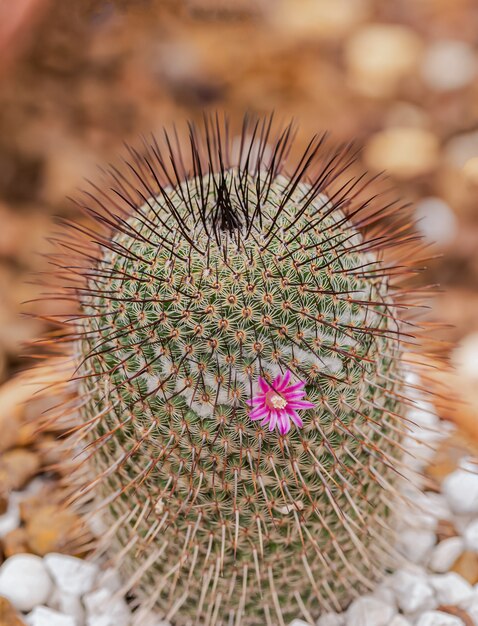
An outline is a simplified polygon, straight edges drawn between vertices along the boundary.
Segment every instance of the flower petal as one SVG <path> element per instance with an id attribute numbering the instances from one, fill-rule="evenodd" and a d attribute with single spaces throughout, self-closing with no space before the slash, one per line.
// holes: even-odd
<path id="1" fill-rule="evenodd" d="M 315 405 L 312 402 L 295 400 L 291 402 L 288 402 L 287 407 L 287 408 L 292 409 L 301 409 L 314 408 Z"/>
<path id="2" fill-rule="evenodd" d="M 303 421 L 295 411 L 291 411 L 289 414 L 291 419 L 298 428 L 302 428 L 303 426 Z"/>
<path id="3" fill-rule="evenodd" d="M 290 381 L 291 374 L 289 370 L 287 370 L 282 380 L 283 381 L 278 381 L 278 385 L 277 389 L 278 391 L 282 391 L 286 388 Z"/>

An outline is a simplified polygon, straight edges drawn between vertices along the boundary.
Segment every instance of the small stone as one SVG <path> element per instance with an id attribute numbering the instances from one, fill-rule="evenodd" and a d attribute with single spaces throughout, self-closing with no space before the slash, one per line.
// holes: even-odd
<path id="1" fill-rule="evenodd" d="M 467 181 L 468 182 L 474 185 L 478 185 L 478 156 L 475 156 L 468 159 L 465 163 L 463 167 L 463 173 Z"/>
<path id="2" fill-rule="evenodd" d="M 423 60 L 421 69 L 422 77 L 428 86 L 437 91 L 451 91 L 465 87 L 471 83 L 475 77 L 477 66 L 474 52 L 472 47 L 463 41 L 442 39 L 432 44 L 426 51 Z"/>
<path id="3" fill-rule="evenodd" d="M 451 570 L 459 575 L 472 585 L 478 583 L 478 553 L 469 551 L 464 551 L 452 566 Z"/>
<path id="4" fill-rule="evenodd" d="M 33 552 L 42 556 L 49 553 L 67 551 L 68 547 L 74 536 L 75 530 L 75 526 L 78 520 L 77 516 L 69 511 L 52 505 L 43 507 L 41 509 L 34 511 L 26 523 L 25 528 L 28 535 L 28 542 Z"/>
<path id="5" fill-rule="evenodd" d="M 81 600 L 78 596 L 62 591 L 56 587 L 48 601 L 48 606 L 64 614 L 72 616 L 76 619 L 79 624 L 83 624 L 84 620 L 84 609 Z"/>
<path id="6" fill-rule="evenodd" d="M 462 607 L 466 610 L 466 612 L 472 620 L 472 624 L 478 624 L 478 594 L 476 594 L 470 599 L 462 603 Z"/>
<path id="7" fill-rule="evenodd" d="M 28 544 L 28 538 L 24 528 L 19 527 L 13 530 L 3 537 L 2 543 L 3 545 L 3 551 L 6 558 L 8 558 L 16 554 L 25 553 L 30 552 Z"/>
<path id="8" fill-rule="evenodd" d="M 0 594 L 10 600 L 15 607 L 21 611 L 29 611 L 38 605 L 44 604 L 47 600 L 52 590 L 53 585 L 42 559 L 37 556 L 28 554 L 19 554 L 13 556 L 6 560 L 0 568 Z"/>
<path id="9" fill-rule="evenodd" d="M 427 242 L 442 245 L 446 245 L 452 242 L 457 233 L 458 226 L 456 217 L 452 209 L 445 201 L 440 198 L 434 197 L 428 197 L 418 202 L 415 207 L 415 217 L 417 221 L 417 228 Z"/>
<path id="10" fill-rule="evenodd" d="M 129 609 L 125 601 L 121 599 L 112 599 L 111 592 L 107 589 L 101 588 L 85 595 L 83 598 L 84 605 L 88 616 L 87 622 L 88 626 L 103 626 L 102 620 L 97 622 L 92 618 L 106 618 L 111 621 L 103 621 L 105 626 L 129 626 L 131 617 Z"/>
<path id="11" fill-rule="evenodd" d="M 25 626 L 24 621 L 18 616 L 17 612 L 9 601 L 5 597 L 0 597 L 0 626 Z"/>
<path id="12" fill-rule="evenodd" d="M 399 608 L 406 613 L 416 613 L 416 612 L 435 608 L 437 605 L 433 589 L 423 575 L 403 569 L 398 571 L 393 575 L 391 583 L 392 587 L 395 592 Z"/>
<path id="13" fill-rule="evenodd" d="M 34 608 L 32 612 L 28 614 L 27 619 L 28 626 L 77 626 L 77 622 L 74 617 L 53 610 L 45 606 L 38 606 Z"/>
<path id="14" fill-rule="evenodd" d="M 454 136 L 447 142 L 444 155 L 447 163 L 452 167 L 460 170 L 464 167 L 468 160 L 477 156 L 478 154 L 478 131 L 474 130 L 474 131 L 462 133 Z"/>
<path id="15" fill-rule="evenodd" d="M 98 566 L 94 564 L 72 556 L 55 553 L 50 553 L 44 556 L 45 564 L 58 588 L 73 595 L 80 596 L 91 591 L 95 582 L 98 572 Z"/>
<path id="16" fill-rule="evenodd" d="M 473 593 L 473 586 L 453 571 L 445 574 L 433 576 L 430 579 L 430 583 L 435 591 L 436 593 L 439 604 L 449 605 L 457 604 L 470 597 Z"/>
<path id="17" fill-rule="evenodd" d="M 478 513 L 478 475 L 477 473 L 459 468 L 445 478 L 442 485 L 442 490 L 447 499 L 450 506 L 453 511 L 458 514 L 473 514 Z"/>
<path id="18" fill-rule="evenodd" d="M 382 583 L 377 585 L 374 589 L 372 594 L 374 598 L 376 598 L 382 601 L 391 606 L 396 606 L 396 601 L 394 592 L 386 583 Z"/>
<path id="19" fill-rule="evenodd" d="M 341 39 L 360 22 L 366 18 L 370 10 L 368 0 L 322 0 L 318 2 L 314 0 L 301 0 L 299 11 L 295 3 L 285 2 L 278 3 L 271 12 L 274 27 L 280 30 L 281 36 L 293 37 L 294 39 L 331 40 Z"/>
<path id="20" fill-rule="evenodd" d="M 25 484 L 37 474 L 40 468 L 40 460 L 37 454 L 28 450 L 20 448 L 15 448 L 4 453 L 0 459 L 0 483 L 11 490 L 18 490 L 25 486 Z"/>
<path id="21" fill-rule="evenodd" d="M 423 562 L 432 549 L 436 542 L 436 535 L 432 530 L 410 528 L 400 533 L 400 534 L 397 546 L 402 554 L 413 563 L 419 563 Z"/>
<path id="22" fill-rule="evenodd" d="M 467 549 L 478 553 L 478 519 L 471 521 L 466 528 L 463 534 L 464 541 Z"/>
<path id="23" fill-rule="evenodd" d="M 432 570 L 437 573 L 443 573 L 448 572 L 457 559 L 464 550 L 465 543 L 461 537 L 452 537 L 445 540 L 436 545 L 431 554 L 429 561 L 429 565 Z"/>
<path id="24" fill-rule="evenodd" d="M 388 626 L 390 621 L 396 612 L 395 609 L 384 602 L 370 596 L 362 596 L 353 602 L 346 613 L 346 626 Z"/>
<path id="25" fill-rule="evenodd" d="M 403 615 L 398 614 L 394 616 L 394 617 L 391 621 L 388 626 L 411 626 L 411 622 L 404 617 Z"/>
<path id="26" fill-rule="evenodd" d="M 0 537 L 4 537 L 9 533 L 17 528 L 20 524 L 20 518 L 18 505 L 14 502 L 10 502 L 7 510 L 4 514 L 0 516 Z"/>
<path id="27" fill-rule="evenodd" d="M 0 452 L 4 452 L 9 449 L 17 445 L 18 435 L 21 421 L 23 417 L 25 394 L 25 381 L 20 378 L 15 378 L 0 387 L 0 405 L 2 409 L 0 413 L 0 431 L 2 435 L 0 443 Z M 0 208 L 0 214 L 2 218 L 6 216 Z"/>
<path id="28" fill-rule="evenodd" d="M 8 496 L 5 492 L 1 491 L 0 492 L 0 516 L 4 515 L 7 512 L 8 508 L 9 501 Z"/>
<path id="29" fill-rule="evenodd" d="M 422 46 L 421 42 L 416 33 L 402 25 L 384 24 L 370 24 L 357 31 L 348 41 L 345 48 L 345 60 L 351 85 L 363 95 L 374 97 L 380 97 L 392 95 L 399 80 L 413 71 L 418 64 Z"/>
<path id="30" fill-rule="evenodd" d="M 457 536 L 457 531 L 452 521 L 448 519 L 439 519 L 435 530 L 439 543 L 447 539 Z"/>
<path id="31" fill-rule="evenodd" d="M 295 619 L 288 625 L 291 626 L 310 626 L 310 624 L 300 619 Z"/>
<path id="32" fill-rule="evenodd" d="M 383 130 L 372 136 L 365 147 L 364 158 L 367 165 L 376 171 L 386 170 L 391 174 L 400 179 L 409 179 L 429 173 L 437 165 L 439 152 L 439 145 L 436 135 L 424 129 L 409 127 L 396 127 Z"/>
<path id="33" fill-rule="evenodd" d="M 460 618 L 441 611 L 427 611 L 422 614 L 416 623 L 416 626 L 465 626 L 464 622 Z"/>
<path id="34" fill-rule="evenodd" d="M 328 612 L 319 617 L 318 621 L 316 626 L 343 626 L 345 622 L 345 618 L 343 614 L 340 614 L 332 612 Z"/>

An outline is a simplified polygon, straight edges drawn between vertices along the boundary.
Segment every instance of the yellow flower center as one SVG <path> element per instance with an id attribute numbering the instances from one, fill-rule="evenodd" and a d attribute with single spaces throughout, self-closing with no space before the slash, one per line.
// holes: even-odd
<path id="1" fill-rule="evenodd" d="M 274 393 L 269 396 L 268 400 L 270 405 L 274 408 L 278 409 L 282 409 L 286 407 L 287 403 L 286 399 L 281 396 L 281 395 Z"/>

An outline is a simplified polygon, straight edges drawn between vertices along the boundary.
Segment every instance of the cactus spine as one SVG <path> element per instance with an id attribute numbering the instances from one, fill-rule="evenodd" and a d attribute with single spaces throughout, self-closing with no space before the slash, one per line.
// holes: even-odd
<path id="1" fill-rule="evenodd" d="M 402 374 L 402 323 L 396 315 L 400 295 L 395 264 L 383 260 L 383 251 L 412 241 L 401 210 L 368 197 L 365 179 L 347 174 L 354 158 L 350 146 L 329 151 L 323 137 L 313 139 L 300 159 L 291 164 L 291 127 L 274 134 L 271 119 L 245 119 L 239 139 L 232 141 L 228 125 L 207 119 L 201 132 L 191 125 L 187 149 L 166 133 L 163 147 L 155 141 L 140 154 L 131 149 L 128 174 L 112 170 L 113 190 L 109 195 L 96 188 L 82 205 L 98 226 L 78 227 L 77 260 L 64 263 L 81 310 L 71 333 L 78 370 L 80 426 L 69 441 L 72 451 L 86 445 L 84 465 L 90 477 L 81 484 L 82 502 L 88 493 L 109 527 L 97 547 L 116 559 L 127 588 L 133 589 L 139 624 L 149 608 L 157 608 L 177 626 L 283 625 L 300 614 L 310 621 L 326 610 L 342 608 L 394 563 L 391 545 L 394 487 L 400 466 L 406 396 Z M 291 386 L 304 382 L 303 394 L 310 407 L 296 410 L 303 423 L 283 434 L 269 422 L 251 420 L 250 399 L 261 398 L 268 411 L 287 411 L 287 396 L 273 390 L 286 375 Z"/>

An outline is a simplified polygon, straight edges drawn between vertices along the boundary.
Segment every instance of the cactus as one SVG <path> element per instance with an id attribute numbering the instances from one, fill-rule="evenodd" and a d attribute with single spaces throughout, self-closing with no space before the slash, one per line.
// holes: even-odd
<path id="1" fill-rule="evenodd" d="M 79 304 L 80 314 L 67 319 L 77 370 L 79 425 L 66 443 L 71 456 L 83 449 L 81 469 L 75 470 L 79 501 L 107 523 L 96 549 L 116 560 L 127 590 L 133 592 L 137 623 L 153 608 L 179 626 L 284 625 L 301 614 L 310 622 L 325 610 L 340 610 L 393 566 L 394 496 L 402 462 L 402 440 L 407 430 L 405 411 L 408 402 L 403 376 L 404 321 L 396 313 L 404 308 L 400 278 L 411 268 L 408 260 L 397 262 L 388 253 L 396 248 L 407 258 L 414 243 L 404 208 L 370 195 L 368 178 L 349 174 L 356 158 L 351 145 L 329 148 L 324 136 L 313 138 L 300 158 L 289 157 L 294 135 L 291 125 L 276 131 L 273 120 L 245 118 L 237 140 L 227 124 L 207 118 L 202 129 L 190 125 L 187 149 L 176 131 L 145 145 L 141 153 L 130 147 L 126 170 L 110 169 L 111 193 L 95 186 L 80 204 L 95 225 L 81 224 L 64 240 L 68 258 L 61 257 L 70 297 Z"/>

